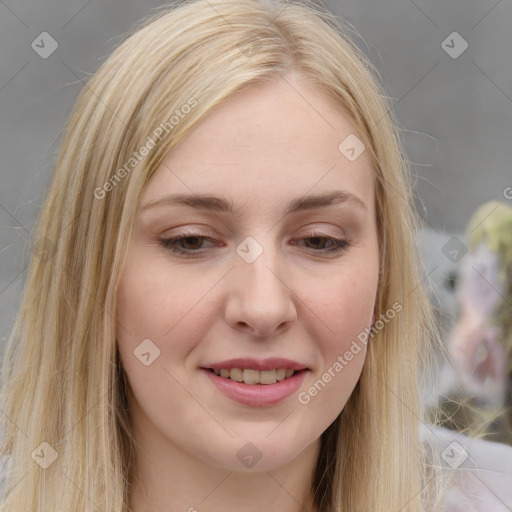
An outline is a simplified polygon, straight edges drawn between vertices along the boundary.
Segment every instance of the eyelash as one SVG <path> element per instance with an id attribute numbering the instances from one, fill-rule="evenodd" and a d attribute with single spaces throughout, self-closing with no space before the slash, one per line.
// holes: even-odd
<path id="1" fill-rule="evenodd" d="M 187 257 L 193 257 L 197 254 L 201 254 L 205 251 L 193 250 L 188 250 L 176 247 L 176 244 L 181 241 L 190 238 L 198 238 L 213 241 L 210 237 L 200 235 L 199 233 L 188 232 L 178 236 L 165 239 L 159 238 L 159 245 L 168 250 L 174 253 L 184 255 Z M 346 251 L 352 243 L 348 240 L 322 235 L 318 233 L 311 232 L 304 235 L 301 239 L 316 238 L 324 239 L 334 243 L 335 247 L 327 250 L 323 249 L 313 252 L 321 252 L 331 254 L 340 254 Z"/>

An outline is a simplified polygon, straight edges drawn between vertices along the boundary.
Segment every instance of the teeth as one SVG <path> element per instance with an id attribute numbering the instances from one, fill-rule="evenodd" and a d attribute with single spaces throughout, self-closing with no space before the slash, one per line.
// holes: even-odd
<path id="1" fill-rule="evenodd" d="M 215 375 L 230 379 L 239 382 L 243 382 L 246 384 L 273 384 L 290 377 L 294 374 L 294 370 L 282 368 L 278 369 L 262 371 L 250 369 L 231 368 L 233 369 L 226 369 L 214 370 Z"/>
<path id="2" fill-rule="evenodd" d="M 230 370 L 226 370 L 228 374 L 227 376 L 234 380 L 238 382 L 242 382 L 243 380 L 243 373 L 242 369 L 236 368 L 234 368 Z"/>
<path id="3" fill-rule="evenodd" d="M 243 382 L 247 384 L 258 384 L 260 381 L 260 371 L 257 370 L 245 369 L 243 371 Z"/>

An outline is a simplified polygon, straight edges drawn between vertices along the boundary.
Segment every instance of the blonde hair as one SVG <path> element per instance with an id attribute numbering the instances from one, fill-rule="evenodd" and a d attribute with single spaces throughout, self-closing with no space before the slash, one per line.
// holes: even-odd
<path id="1" fill-rule="evenodd" d="M 370 156 L 374 167 L 380 259 L 380 277 L 375 312 L 377 320 L 397 302 L 403 306 L 401 312 L 371 339 L 361 377 L 346 406 L 334 423 L 322 434 L 321 451 L 314 477 L 314 499 L 319 512 L 385 510 L 418 511 L 424 509 L 427 464 L 418 429 L 425 417 L 419 395 L 418 366 L 429 364 L 429 347 L 435 337 L 434 318 L 422 283 L 415 229 L 418 223 L 413 203 L 412 182 L 396 121 L 365 57 L 341 30 L 333 16 L 309 3 L 245 0 L 194 0 L 181 3 L 151 17 L 126 37 L 88 82 L 79 95 L 62 140 L 54 178 L 38 220 L 24 296 L 6 348 L 2 368 L 3 454 L 10 462 L 2 511 L 52 510 L 81 511 L 97 509 L 113 512 L 127 511 L 134 449 L 126 400 L 126 381 L 116 346 L 116 295 L 141 191 L 164 157 L 206 114 L 238 90 L 295 73 L 333 98 L 353 123 Z M 132 163 L 133 153 L 147 143 L 159 125 L 170 129 L 142 160 Z M 35 462 L 34 449 L 49 462 L 52 452 L 43 441 L 59 454 L 46 470 Z M 196 103 L 184 116 L 179 115 L 192 100 Z"/>

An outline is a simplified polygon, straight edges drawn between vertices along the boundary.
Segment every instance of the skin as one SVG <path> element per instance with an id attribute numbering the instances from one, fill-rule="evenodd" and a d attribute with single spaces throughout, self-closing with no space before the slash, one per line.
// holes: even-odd
<path id="1" fill-rule="evenodd" d="M 129 384 L 129 405 L 137 448 L 137 472 L 130 499 L 133 512 L 181 510 L 218 512 L 228 510 L 297 512 L 314 510 L 310 490 L 322 433 L 339 415 L 359 379 L 366 352 L 365 346 L 308 404 L 299 403 L 298 394 L 306 390 L 347 351 L 359 333 L 371 325 L 378 284 L 378 244 L 375 216 L 373 172 L 367 152 L 350 162 L 337 147 L 354 129 L 345 113 L 323 93 L 312 86 L 288 76 L 287 81 L 255 86 L 234 95 L 209 114 L 168 154 L 143 191 L 118 295 L 118 346 Z M 239 404 L 221 393 L 199 367 L 234 357 L 266 358 L 274 356 L 296 360 L 310 369 L 299 391 L 273 406 L 257 407 Z M 170 193 L 201 193 L 226 197 L 245 209 L 238 215 L 167 204 L 142 211 L 143 206 Z M 285 205 L 292 199 L 341 189 L 357 195 L 366 204 L 366 209 L 347 202 L 285 215 Z M 201 255 L 187 258 L 159 245 L 159 239 L 181 235 L 184 227 L 214 240 L 188 238 L 175 245 Z M 248 263 L 234 250 L 248 236 L 252 236 L 264 250 L 254 262 Z M 149 366 L 143 365 L 133 352 L 144 339 L 151 339 L 161 353 Z M 262 458 L 250 468 L 241 463 L 236 454 L 248 442 L 256 446 Z M 333 237 L 351 241 L 342 253 L 327 253 L 333 245 L 328 239 L 304 237 L 313 230 L 316 237 Z"/>

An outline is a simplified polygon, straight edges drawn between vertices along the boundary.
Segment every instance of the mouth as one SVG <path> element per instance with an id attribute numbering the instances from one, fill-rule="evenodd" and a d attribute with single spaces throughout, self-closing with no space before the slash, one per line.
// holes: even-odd
<path id="1" fill-rule="evenodd" d="M 307 368 L 296 370 L 288 368 L 279 368 L 267 370 L 261 370 L 246 368 L 202 368 L 208 371 L 219 377 L 241 383 L 252 385 L 269 385 L 289 379 L 297 374 L 307 372 Z"/>
<path id="2" fill-rule="evenodd" d="M 212 384 L 228 398 L 243 405 L 253 407 L 269 407 L 278 404 L 298 391 L 310 369 L 298 363 L 282 360 L 277 359 L 262 361 L 234 360 L 230 362 L 226 361 L 202 367 L 200 369 Z"/>

